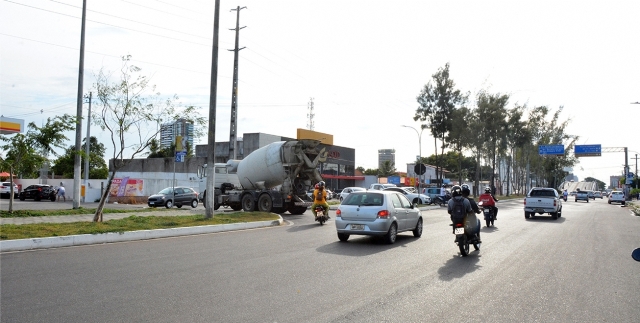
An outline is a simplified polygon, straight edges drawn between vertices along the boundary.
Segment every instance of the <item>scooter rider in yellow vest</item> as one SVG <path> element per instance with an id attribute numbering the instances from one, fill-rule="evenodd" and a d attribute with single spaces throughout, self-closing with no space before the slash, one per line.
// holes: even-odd
<path id="1" fill-rule="evenodd" d="M 327 216 L 328 214 L 329 206 L 327 202 L 326 201 L 327 193 L 325 189 L 325 183 L 324 181 L 320 181 L 316 186 L 314 190 L 313 195 L 314 202 L 311 208 L 314 217 L 317 216 L 316 212 L 315 210 L 316 206 L 321 205 L 327 212 Z"/>

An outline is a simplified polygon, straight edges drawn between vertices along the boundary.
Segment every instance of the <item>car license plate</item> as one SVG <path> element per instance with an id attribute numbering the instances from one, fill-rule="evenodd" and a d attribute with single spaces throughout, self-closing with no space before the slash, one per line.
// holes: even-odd
<path id="1" fill-rule="evenodd" d="M 149 202 L 150 205 L 154 205 L 154 202 Z"/>
<path id="2" fill-rule="evenodd" d="M 538 210 L 537 208 L 535 212 L 539 213 L 543 213 L 545 211 L 542 209 L 538 208 Z"/>
<path id="3" fill-rule="evenodd" d="M 364 230 L 364 225 L 360 224 L 351 224 L 351 230 Z"/>
<path id="4" fill-rule="evenodd" d="M 484 212 L 485 214 L 489 214 L 489 210 L 487 209 L 485 209 Z"/>
<path id="5" fill-rule="evenodd" d="M 464 234 L 464 228 L 455 228 L 454 230 L 454 234 L 458 235 L 459 234 Z"/>

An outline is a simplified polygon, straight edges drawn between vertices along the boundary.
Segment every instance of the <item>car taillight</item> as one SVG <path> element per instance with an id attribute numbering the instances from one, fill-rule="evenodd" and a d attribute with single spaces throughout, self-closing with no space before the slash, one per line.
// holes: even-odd
<path id="1" fill-rule="evenodd" d="M 37 188 L 39 189 L 37 190 L 42 191 L 42 188 L 40 187 Z"/>
<path id="2" fill-rule="evenodd" d="M 336 217 L 341 217 L 341 211 L 342 210 L 338 209 L 336 211 Z"/>
<path id="3" fill-rule="evenodd" d="M 463 224 L 461 223 L 459 223 L 454 226 L 456 227 L 463 227 Z"/>
<path id="4" fill-rule="evenodd" d="M 382 210 L 378 212 L 377 215 L 378 218 L 388 218 L 389 216 L 389 211 L 387 210 Z"/>

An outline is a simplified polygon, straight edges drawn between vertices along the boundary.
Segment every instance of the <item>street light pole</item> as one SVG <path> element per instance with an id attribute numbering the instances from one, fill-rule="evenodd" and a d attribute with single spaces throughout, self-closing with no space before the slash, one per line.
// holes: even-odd
<path id="1" fill-rule="evenodd" d="M 422 133 L 425 128 L 425 126 L 423 125 L 421 125 L 421 130 L 420 132 L 412 126 L 402 125 L 402 127 L 410 128 L 414 130 L 418 136 L 419 142 L 419 158 L 417 164 L 416 162 L 416 166 L 417 166 L 419 162 L 421 165 L 421 160 L 422 156 L 421 151 L 421 137 Z M 423 174 L 420 174 L 418 178 L 418 194 L 421 194 L 420 190 L 422 181 L 422 178 Z"/>

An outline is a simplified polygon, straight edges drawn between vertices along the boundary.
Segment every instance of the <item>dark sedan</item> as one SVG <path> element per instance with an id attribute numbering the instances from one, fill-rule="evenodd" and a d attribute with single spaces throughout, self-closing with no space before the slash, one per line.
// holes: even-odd
<path id="1" fill-rule="evenodd" d="M 43 199 L 52 201 L 56 201 L 56 190 L 53 186 L 44 184 L 35 184 L 27 187 L 19 194 L 19 198 L 22 202 L 26 199 L 34 199 L 35 201 L 39 201 Z"/>
<path id="2" fill-rule="evenodd" d="M 198 193 L 191 188 L 187 187 L 169 187 L 160 191 L 159 193 L 152 195 L 148 198 L 148 207 L 154 207 L 165 206 L 166 208 L 170 208 L 174 205 L 180 209 L 183 205 L 189 205 L 193 208 L 196 208 L 198 205 Z M 175 190 L 175 196 L 174 193 L 174 188 Z"/>

